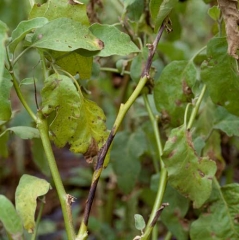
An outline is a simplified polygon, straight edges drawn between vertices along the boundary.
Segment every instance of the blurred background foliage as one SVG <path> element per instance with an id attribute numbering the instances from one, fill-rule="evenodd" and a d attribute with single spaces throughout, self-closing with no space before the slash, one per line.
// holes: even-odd
<path id="1" fill-rule="evenodd" d="M 147 219 L 155 198 L 159 176 L 155 172 L 155 167 L 153 163 L 157 157 L 155 150 L 153 133 L 143 101 L 140 96 L 130 110 L 113 145 L 112 152 L 112 161 L 101 177 L 89 225 L 90 235 L 89 239 L 131 239 L 139 233 L 134 227 L 134 214 L 139 213 Z M 188 60 L 212 38 L 218 31 L 219 25 L 208 13 L 209 8 L 214 5 L 217 1 L 204 0 L 181 0 L 169 16 L 172 22 L 173 30 L 170 34 L 165 33 L 158 46 L 158 51 L 153 63 L 154 79 L 156 83 L 163 68 L 173 60 Z M 111 129 L 121 102 L 125 102 L 132 92 L 136 85 L 141 73 L 143 63 L 147 56 L 147 49 L 137 56 L 122 57 L 116 56 L 105 58 L 95 58 L 91 78 L 81 82 L 86 94 L 104 110 L 107 120 L 107 127 Z M 49 171 L 41 144 L 39 139 L 26 141 L 10 135 L 6 148 L 4 139 L 0 139 L 0 193 L 14 201 L 14 195 L 20 176 L 24 173 L 46 178 L 51 182 Z M 148 0 L 127 1 L 121 0 L 84 0 L 83 2 L 88 5 L 88 12 L 91 23 L 98 22 L 106 24 L 115 24 L 123 31 L 128 33 L 137 46 L 152 42 L 155 36 L 149 18 Z M 76 201 L 73 205 L 73 217 L 75 226 L 79 226 L 93 171 L 93 165 L 85 162 L 82 156 L 69 152 L 68 148 L 58 149 L 54 147 L 54 151 L 64 184 L 68 193 L 76 197 Z M 39 229 L 39 239 L 66 239 L 61 211 L 55 189 L 53 189 L 46 195 L 46 203 Z M 9 28 L 9 35 L 16 27 L 20 21 L 27 19 L 30 6 L 28 1 L 0 0 L 0 18 Z M 222 157 L 219 149 L 220 157 L 225 159 L 228 169 L 225 181 L 234 181 L 235 176 L 239 182 L 238 174 L 232 170 L 236 163 L 230 159 L 237 158 L 239 146 L 237 138 L 215 133 L 215 140 L 222 139 Z M 33 77 L 37 79 L 37 92 L 42 88 L 41 70 L 38 54 L 33 50 L 26 53 L 18 64 L 19 78 L 24 79 Z M 164 198 L 174 198 L 176 202 L 171 204 L 176 208 L 179 200 L 181 207 L 178 214 L 182 217 L 188 212 L 187 219 L 183 219 L 185 228 L 181 234 L 180 239 L 187 239 L 189 223 L 194 218 L 196 213 L 188 210 L 192 207 L 184 198 L 168 188 Z M 31 126 L 32 122 L 13 91 L 11 97 L 14 118 L 7 125 L 14 126 L 18 125 Z M 24 95 L 34 111 L 36 111 L 36 105 L 34 97 L 34 87 L 31 83 L 22 88 Z M 154 234 L 159 230 L 161 239 L 169 237 L 166 227 L 162 224 L 157 224 Z M 169 214 L 162 215 L 162 220 L 165 225 L 173 219 L 178 222 L 178 218 Z M 205 54 L 201 53 L 195 60 L 198 67 L 205 58 Z M 114 72 L 109 72 L 104 68 L 114 68 L 123 73 L 128 71 L 131 75 Z M 4 229 L 0 226 L 0 239 L 5 239 Z M 154 108 L 154 113 L 158 114 L 151 97 L 150 102 Z M 163 124 L 159 123 L 160 129 L 164 130 Z M 40 4 L 45 1 L 36 1 Z"/>

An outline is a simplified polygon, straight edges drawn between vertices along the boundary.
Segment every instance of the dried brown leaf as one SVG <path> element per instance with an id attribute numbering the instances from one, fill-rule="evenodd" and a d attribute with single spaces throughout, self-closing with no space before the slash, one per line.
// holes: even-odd
<path id="1" fill-rule="evenodd" d="M 236 0 L 218 0 L 218 3 L 221 10 L 224 21 L 225 21 L 227 38 L 228 46 L 228 54 L 229 54 L 236 59 L 238 59 L 239 58 L 236 52 L 239 47 L 239 33 L 238 29 L 239 17 L 239 13 L 237 8 L 238 6 L 238 1 Z"/>

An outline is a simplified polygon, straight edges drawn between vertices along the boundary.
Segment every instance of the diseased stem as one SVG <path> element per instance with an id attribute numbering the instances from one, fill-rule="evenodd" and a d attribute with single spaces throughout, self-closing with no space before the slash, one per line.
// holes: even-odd
<path id="1" fill-rule="evenodd" d="M 93 174 L 92 181 L 88 196 L 84 213 L 84 219 L 81 224 L 80 229 L 77 236 L 77 240 L 81 240 L 86 239 L 87 235 L 87 228 L 89 216 L 94 198 L 99 178 L 103 169 L 104 160 L 114 138 L 125 115 L 140 93 L 147 82 L 149 77 L 149 73 L 155 52 L 157 48 L 158 43 L 161 37 L 165 27 L 164 21 L 153 43 L 149 48 L 149 55 L 143 71 L 141 75 L 141 78 L 136 88 L 128 100 L 125 104 L 121 104 L 118 114 L 112 129 L 106 142 L 101 149 L 98 154 L 97 163 L 95 167 L 95 170 Z"/>
<path id="2" fill-rule="evenodd" d="M 39 130 L 43 146 L 48 162 L 55 186 L 57 191 L 61 206 L 63 214 L 68 240 L 74 240 L 75 238 L 75 233 L 73 228 L 71 212 L 71 206 L 69 202 L 68 196 L 65 191 L 61 178 L 60 174 L 58 170 L 54 155 L 52 150 L 48 132 L 48 126 L 47 121 L 41 112 L 39 110 L 38 115 L 37 122 L 37 126 Z"/>

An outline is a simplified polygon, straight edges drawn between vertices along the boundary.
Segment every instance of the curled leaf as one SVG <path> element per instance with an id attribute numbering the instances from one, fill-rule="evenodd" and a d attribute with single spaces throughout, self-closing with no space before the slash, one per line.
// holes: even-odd
<path id="1" fill-rule="evenodd" d="M 238 28 L 239 18 L 239 13 L 237 8 L 238 6 L 238 1 L 236 0 L 218 0 L 218 3 L 222 13 L 223 18 L 224 18 L 226 29 L 227 38 L 228 46 L 228 54 L 237 59 L 239 58 L 236 52 L 239 47 L 239 32 Z"/>

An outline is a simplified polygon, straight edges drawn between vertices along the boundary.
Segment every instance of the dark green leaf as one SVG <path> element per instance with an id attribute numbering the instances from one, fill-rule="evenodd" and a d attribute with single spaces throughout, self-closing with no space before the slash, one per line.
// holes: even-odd
<path id="1" fill-rule="evenodd" d="M 150 0 L 150 5 L 149 3 L 150 10 L 150 14 L 154 22 L 156 20 L 160 7 L 161 3 L 162 5 L 163 0 Z"/>
<path id="2" fill-rule="evenodd" d="M 163 22 L 165 18 L 169 15 L 172 10 L 178 2 L 178 0 L 163 0 L 163 1 L 160 5 L 159 12 L 158 10 L 157 16 L 155 22 L 155 31 L 157 32 L 159 28 Z"/>
<path id="3" fill-rule="evenodd" d="M 104 47 L 102 41 L 98 39 L 90 32 L 86 26 L 80 23 L 70 19 L 66 18 L 60 18 L 53 20 L 42 27 L 37 29 L 36 30 L 32 38 L 32 46 L 38 48 L 49 49 L 57 51 L 62 51 L 69 52 L 73 51 L 77 49 L 85 49 L 89 51 L 95 51 L 100 50 Z M 64 31 L 61 30 L 64 29 Z"/>
<path id="4" fill-rule="evenodd" d="M 1 145 L 0 150 L 0 160 L 1 158 L 1 157 L 6 158 L 7 158 L 9 153 L 8 152 L 8 148 L 7 144 L 9 137 L 9 135 L 10 134 L 6 133 L 1 136 L 0 137 L 0 147 Z"/>
<path id="5" fill-rule="evenodd" d="M 8 200 L 5 196 L 1 195 L 0 195 L 0 220 L 3 224 L 3 225 L 6 230 L 10 235 L 12 238 L 13 239 L 21 239 L 21 235 L 23 234 L 23 228 L 21 220 L 14 207 L 10 200 Z"/>
<path id="6" fill-rule="evenodd" d="M 218 106 L 214 114 L 214 129 L 219 129 L 224 132 L 229 136 L 239 136 L 239 117 L 236 116 L 229 113 L 225 108 Z"/>
<path id="7" fill-rule="evenodd" d="M 84 25 L 89 25 L 88 17 L 87 16 L 86 5 L 84 4 L 70 4 L 70 1 L 62 0 L 48 0 L 47 3 L 41 5 L 37 4 L 34 5 L 30 13 L 30 18 L 43 17 L 48 18 L 46 19 L 51 20 L 64 17 L 69 18 L 75 21 L 79 22 Z"/>
<path id="8" fill-rule="evenodd" d="M 81 55 L 75 51 L 74 51 L 70 53 L 60 52 L 59 52 L 54 51 L 50 52 L 51 56 L 55 59 L 55 63 L 63 69 L 68 72 L 72 75 L 74 76 L 75 75 L 78 73 L 80 77 L 80 79 L 89 79 L 91 75 L 92 70 L 93 58 L 91 57 L 86 57 Z"/>
<path id="9" fill-rule="evenodd" d="M 155 83 L 154 94 L 155 104 L 157 109 L 162 115 L 162 121 L 166 122 L 175 127 L 181 125 L 183 122 L 183 118 L 185 110 L 187 103 L 191 101 L 193 95 L 191 90 L 196 80 L 196 70 L 194 65 L 192 62 L 182 61 L 174 61 L 167 65 L 164 69 L 160 76 L 159 80 Z"/>
<path id="10" fill-rule="evenodd" d="M 2 73 L 4 74 L 2 75 L 0 75 L 0 113 L 0 125 L 10 120 L 12 114 L 11 109 L 11 103 L 9 99 L 10 97 L 10 92 L 12 85 L 11 76 L 9 72 L 4 68 Z M 0 59 L 1 57 L 1 53 L 0 54 Z M 0 71 L 1 73 L 1 69 Z M 1 48 L 0 50 L 1 51 Z M 0 60 L 1 61 L 1 58 Z M 1 62 L 0 63 L 1 65 Z M 4 62 L 3 63 L 4 65 Z"/>
<path id="11" fill-rule="evenodd" d="M 53 74 L 46 79 L 44 87 L 41 92 L 42 100 L 42 111 L 44 115 L 49 115 L 53 113 L 57 113 L 54 119 L 51 123 L 50 128 L 51 136 L 55 144 L 59 147 L 63 147 L 74 134 L 81 114 L 80 108 L 81 100 L 76 88 L 69 77 L 63 75 Z"/>
<path id="12" fill-rule="evenodd" d="M 50 184 L 47 181 L 43 179 L 37 178 L 36 177 L 24 174 L 21 178 L 18 186 L 16 190 L 15 199 L 16 205 L 16 209 L 21 218 L 23 222 L 24 227 L 27 231 L 31 233 L 34 231 L 35 225 L 35 220 L 34 220 L 37 203 L 36 201 L 39 196 L 43 196 L 44 195 L 48 192 L 50 188 Z"/>
<path id="13" fill-rule="evenodd" d="M 144 11 L 144 0 L 133 0 L 135 1 L 130 1 L 131 3 L 127 5 L 126 9 L 127 13 L 127 14 L 129 18 L 130 19 L 134 21 L 139 21 L 140 18 Z"/>
<path id="14" fill-rule="evenodd" d="M 47 159 L 43 148 L 41 139 L 37 138 L 34 138 L 32 141 L 32 145 L 31 150 L 34 163 L 35 163 L 42 173 L 43 173 L 47 176 L 50 176 L 50 171 Z"/>
<path id="15" fill-rule="evenodd" d="M 239 185 L 235 183 L 226 185 L 220 188 L 219 184 L 214 182 L 213 187 L 210 199 L 204 209 L 200 216 L 197 220 L 192 223 L 190 231 L 191 240 L 214 239 L 220 240 L 223 239 L 239 239 L 239 228 L 238 217 L 239 207 L 238 203 L 239 195 Z"/>
<path id="16" fill-rule="evenodd" d="M 37 28 L 44 26 L 49 21 L 45 18 L 43 17 L 39 17 L 33 19 L 20 22 L 16 29 L 12 32 L 12 40 L 10 44 L 9 43 L 9 48 L 11 52 L 15 52 L 14 51 L 20 41 L 22 41 L 29 32 Z"/>
<path id="17" fill-rule="evenodd" d="M 201 77 L 207 86 L 211 98 L 214 103 L 222 106 L 228 110 L 232 114 L 239 116 L 238 91 L 239 93 L 239 78 L 237 65 L 237 61 L 233 58 L 227 54 L 227 43 L 225 38 L 215 38 L 210 40 L 207 46 L 207 53 L 208 59 L 202 65 Z"/>
<path id="18" fill-rule="evenodd" d="M 175 237 L 176 235 L 178 240 L 188 240 L 189 224 L 185 218 L 184 218 L 189 208 L 189 200 L 184 197 L 168 184 L 165 192 L 163 202 L 169 203 L 169 206 L 164 209 L 161 215 L 161 219 L 164 224 L 171 233 L 172 233 Z"/>
<path id="19" fill-rule="evenodd" d="M 172 130 L 168 140 L 165 145 L 163 155 L 163 160 L 168 171 L 169 181 L 170 185 L 179 191 L 183 195 L 193 201 L 193 206 L 197 208 L 201 207 L 204 202 L 208 199 L 211 193 L 211 189 L 212 181 L 214 175 L 216 171 L 216 166 L 215 162 L 206 157 L 202 158 L 198 157 L 194 149 L 192 141 L 190 132 L 181 127 Z"/>
<path id="20" fill-rule="evenodd" d="M 9 130 L 9 132 L 13 132 L 19 137 L 23 139 L 27 139 L 38 138 L 40 137 L 38 129 L 26 126 L 15 126 L 17 127 L 12 127 L 7 129 L 2 133 L 0 134 L 0 138 L 1 137 L 7 133 Z"/>
<path id="21" fill-rule="evenodd" d="M 114 141 L 113 146 L 111 152 L 111 161 L 113 166 L 113 170 L 114 170 L 117 176 L 119 188 L 125 193 L 128 194 L 134 187 L 139 175 L 141 167 L 140 165 L 139 158 L 143 153 L 147 151 L 147 145 L 143 131 L 138 131 L 130 135 L 128 132 L 122 132 L 117 135 Z"/>
<path id="22" fill-rule="evenodd" d="M 103 41 L 104 44 L 104 48 L 99 52 L 98 56 L 105 57 L 113 55 L 123 55 L 121 56 L 127 55 L 134 52 L 139 52 L 139 50 L 137 46 L 131 41 L 129 36 L 126 34 L 120 31 L 114 26 L 97 24 L 93 24 L 90 28 L 90 31 L 98 38 Z"/>

